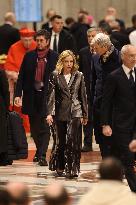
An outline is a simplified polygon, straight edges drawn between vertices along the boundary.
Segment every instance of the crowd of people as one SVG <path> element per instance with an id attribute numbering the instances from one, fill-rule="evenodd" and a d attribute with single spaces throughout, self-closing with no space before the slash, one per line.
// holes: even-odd
<path id="1" fill-rule="evenodd" d="M 67 17 L 65 26 L 63 18 L 52 9 L 49 10 L 47 14 L 49 21 L 43 24 L 41 29 L 37 31 L 27 28 L 18 29 L 14 28 L 15 18 L 14 14 L 11 12 L 6 13 L 4 25 L 0 26 L 0 55 L 4 57 L 4 61 L 0 61 L 0 102 L 1 106 L 0 113 L 0 166 L 10 164 L 8 157 L 8 146 L 7 113 L 9 109 L 19 112 L 24 122 L 25 131 L 30 132 L 36 146 L 36 152 L 32 162 L 36 162 L 41 166 L 49 166 L 49 169 L 56 172 L 59 177 L 64 176 L 69 179 L 78 177 L 80 170 L 80 165 L 81 151 L 86 152 L 93 151 L 92 138 L 94 132 L 96 142 L 99 146 L 102 159 L 112 156 L 120 160 L 123 166 L 123 171 L 130 187 L 131 191 L 136 192 L 136 177 L 134 172 L 136 144 L 136 113 L 135 111 L 136 103 L 136 37 L 135 33 L 136 27 L 136 15 L 132 15 L 132 27 L 126 28 L 125 23 L 122 19 L 118 19 L 115 8 L 109 7 L 103 20 L 97 25 L 92 16 L 85 10 L 80 10 L 78 14 L 78 20 L 76 21 L 71 17 Z M 100 169 L 100 174 L 103 179 L 117 180 L 122 181 L 122 176 L 120 172 L 117 178 L 116 172 L 120 171 L 119 162 L 114 159 L 107 161 Z M 49 163 L 45 160 L 51 133 L 54 141 Z M 111 174 L 111 178 L 106 178 L 101 171 L 111 165 L 117 170 Z M 63 192 L 63 197 L 68 194 L 61 186 L 57 193 Z M 45 195 L 43 199 L 49 200 L 52 205 L 54 204 L 50 196 Z M 82 125 L 84 134 L 83 147 L 82 144 Z M 107 188 L 107 182 L 103 187 Z M 121 190 L 121 184 L 117 187 Z M 101 192 L 101 185 L 98 191 Z"/>
<path id="2" fill-rule="evenodd" d="M 83 196 L 75 203 L 78 205 L 84 205 L 88 204 L 97 205 L 95 204 L 102 205 L 117 205 L 115 204 L 122 205 L 136 205 L 136 198 L 135 193 L 129 191 L 127 187 L 123 182 L 123 169 L 122 165 L 120 161 L 114 158 L 109 157 L 103 160 L 100 164 L 98 168 L 99 178 L 100 178 L 98 184 L 94 186 Z M 29 205 L 33 204 L 30 192 L 30 188 L 25 184 L 21 182 L 7 182 L 4 186 L 0 188 L 0 205 Z M 65 187 L 62 183 L 58 182 L 53 182 L 43 188 L 42 194 L 38 201 L 33 203 L 48 205 L 71 205 L 75 204 L 74 198 Z"/>

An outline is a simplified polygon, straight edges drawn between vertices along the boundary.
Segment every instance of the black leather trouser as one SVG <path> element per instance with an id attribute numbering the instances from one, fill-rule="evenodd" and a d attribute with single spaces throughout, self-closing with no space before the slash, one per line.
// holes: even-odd
<path id="1" fill-rule="evenodd" d="M 59 169 L 66 169 L 66 173 L 68 171 L 70 172 L 74 170 L 76 171 L 80 169 L 80 165 L 81 149 L 81 125 L 80 118 L 75 118 L 70 121 L 71 122 L 61 121 L 56 121 L 57 131 L 59 143 L 58 146 L 58 160 L 57 165 Z"/>

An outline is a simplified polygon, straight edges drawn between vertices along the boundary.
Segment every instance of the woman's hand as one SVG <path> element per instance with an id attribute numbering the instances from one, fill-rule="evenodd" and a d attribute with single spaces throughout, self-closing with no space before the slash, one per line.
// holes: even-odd
<path id="1" fill-rule="evenodd" d="M 88 121 L 88 119 L 86 118 L 81 118 L 81 123 L 82 125 L 86 125 Z"/>
<path id="2" fill-rule="evenodd" d="M 53 119 L 52 115 L 48 115 L 46 119 L 47 123 L 50 125 L 52 125 L 53 121 Z"/>

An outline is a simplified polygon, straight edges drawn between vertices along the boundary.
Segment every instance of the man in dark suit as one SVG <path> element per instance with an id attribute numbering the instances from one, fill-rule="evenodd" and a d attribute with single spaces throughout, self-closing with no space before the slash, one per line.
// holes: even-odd
<path id="1" fill-rule="evenodd" d="M 79 70 L 84 74 L 84 78 L 85 82 L 87 95 L 88 107 L 88 120 L 87 125 L 83 126 L 84 136 L 84 145 L 82 149 L 82 152 L 87 152 L 92 151 L 92 144 L 93 126 L 92 115 L 93 99 L 94 95 L 92 83 L 93 82 L 92 77 L 92 70 L 93 62 L 92 58 L 93 54 L 93 50 L 91 46 L 92 38 L 93 40 L 94 36 L 98 33 L 99 29 L 94 27 L 87 30 L 88 46 L 83 48 L 79 51 Z"/>
<path id="2" fill-rule="evenodd" d="M 55 15 L 51 18 L 52 26 L 51 35 L 51 39 L 50 48 L 55 51 L 59 53 L 60 53 L 65 50 L 70 50 L 74 52 L 75 54 L 76 52 L 76 48 L 74 39 L 72 35 L 67 31 L 63 28 L 63 23 L 64 25 L 62 17 L 59 15 Z"/>
<path id="3" fill-rule="evenodd" d="M 97 54 L 93 56 L 94 67 L 93 68 L 93 75 L 92 79 L 94 80 L 93 84 L 95 84 L 95 91 L 93 107 L 93 120 L 94 132 L 96 143 L 98 143 L 100 148 L 102 158 L 106 157 L 110 155 L 111 142 L 111 138 L 109 137 L 108 139 L 103 136 L 102 132 L 102 128 L 100 125 L 100 111 L 104 84 L 107 77 L 110 73 L 116 69 L 121 66 L 121 62 L 120 55 L 119 51 L 114 47 L 108 35 L 102 33 L 98 33 L 93 39 L 91 43 L 93 47 Z"/>
<path id="4" fill-rule="evenodd" d="M 19 40 L 20 38 L 19 30 L 17 28 L 13 27 L 16 21 L 16 19 L 14 13 L 10 12 L 8 12 L 7 14 L 6 12 L 4 19 L 5 17 L 5 23 L 1 26 L 0 27 L 0 54 L 7 54 L 10 46 Z"/>
<path id="5" fill-rule="evenodd" d="M 33 138 L 37 148 L 35 156 L 33 160 L 34 162 L 38 161 L 40 166 L 47 166 L 46 156 L 46 152 L 48 147 L 50 135 L 49 126 L 43 121 L 46 116 L 46 99 L 48 84 L 49 77 L 51 72 L 55 69 L 57 58 L 57 53 L 49 49 L 50 37 L 50 33 L 43 29 L 37 32 L 36 35 L 37 49 L 29 52 L 25 54 L 20 70 L 16 88 L 15 101 L 15 105 L 20 106 L 21 104 L 22 91 L 23 91 L 22 106 L 22 113 L 28 115 L 29 117 L 31 134 Z"/>
<path id="6" fill-rule="evenodd" d="M 134 171 L 134 155 L 129 149 L 129 144 L 133 138 L 135 130 L 136 114 L 135 107 L 136 109 L 136 85 L 135 81 L 136 77 L 136 71 L 134 67 L 136 64 L 136 48 L 131 45 L 124 45 L 121 51 L 121 55 L 123 64 L 120 68 L 110 74 L 109 75 L 105 83 L 103 96 L 101 110 L 101 119 L 102 131 L 106 138 L 107 137 L 112 136 L 112 151 L 111 153 L 122 161 L 124 168 L 124 172 L 129 185 L 132 191 L 136 192 L 136 179 Z"/>

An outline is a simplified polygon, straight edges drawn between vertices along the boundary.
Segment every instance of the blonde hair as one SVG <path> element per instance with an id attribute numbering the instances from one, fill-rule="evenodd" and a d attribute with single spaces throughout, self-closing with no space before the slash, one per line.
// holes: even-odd
<path id="1" fill-rule="evenodd" d="M 79 67 L 76 60 L 76 57 L 73 52 L 69 50 L 66 50 L 62 52 L 59 56 L 59 58 L 56 65 L 56 69 L 55 70 L 60 74 L 62 72 L 63 66 L 63 61 L 66 57 L 71 56 L 73 57 L 73 62 L 74 60 L 73 65 L 72 72 L 76 71 L 77 69 L 78 71 L 78 67 Z"/>

